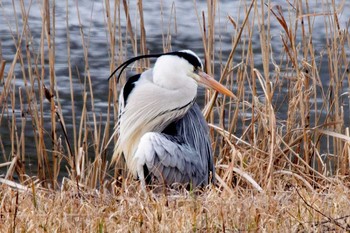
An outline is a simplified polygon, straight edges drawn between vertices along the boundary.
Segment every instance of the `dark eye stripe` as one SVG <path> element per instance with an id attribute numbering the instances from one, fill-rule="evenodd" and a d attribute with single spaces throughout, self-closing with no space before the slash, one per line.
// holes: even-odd
<path id="1" fill-rule="evenodd" d="M 192 55 L 192 54 L 184 52 L 178 51 L 174 52 L 171 52 L 167 54 L 174 55 L 175 55 L 185 59 L 192 65 L 193 65 L 195 69 L 201 68 L 202 70 L 202 67 L 203 69 L 202 64 L 200 60 L 199 61 L 197 57 Z"/>

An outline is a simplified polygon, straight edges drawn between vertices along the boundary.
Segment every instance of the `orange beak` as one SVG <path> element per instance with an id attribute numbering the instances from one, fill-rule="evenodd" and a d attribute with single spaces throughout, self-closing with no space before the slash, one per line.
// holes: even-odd
<path id="1" fill-rule="evenodd" d="M 224 86 L 217 81 L 212 77 L 204 72 L 199 70 L 197 73 L 199 77 L 199 79 L 197 79 L 198 82 L 221 93 L 230 97 L 234 98 L 235 96 L 233 93 Z"/>

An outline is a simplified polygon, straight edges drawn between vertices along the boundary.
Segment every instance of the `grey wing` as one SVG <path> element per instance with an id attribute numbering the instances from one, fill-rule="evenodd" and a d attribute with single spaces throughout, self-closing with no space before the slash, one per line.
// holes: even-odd
<path id="1" fill-rule="evenodd" d="M 147 180 L 148 176 L 153 176 L 161 183 L 169 185 L 176 183 L 186 184 L 187 183 L 191 183 L 195 186 L 207 185 L 208 181 L 208 172 L 204 163 L 198 153 L 189 146 L 184 143 L 177 137 L 166 135 L 161 133 L 149 132 L 144 135 L 141 139 L 139 146 L 135 155 L 135 159 L 137 159 L 137 171 L 139 178 Z"/>
<path id="2" fill-rule="evenodd" d="M 194 187 L 207 185 L 209 181 L 209 174 L 211 170 L 213 177 L 215 173 L 207 125 L 198 106 L 195 104 L 185 115 L 184 117 L 175 122 L 170 125 L 171 130 L 165 129 L 162 133 L 150 132 L 145 134 L 141 139 L 139 146 L 135 155 L 137 162 L 137 170 L 140 181 L 147 180 L 147 175 L 153 176 L 159 181 L 168 185 L 175 183 L 183 183 L 181 184 L 191 183 Z"/>
<path id="3" fill-rule="evenodd" d="M 215 168 L 213 159 L 211 143 L 209 134 L 209 130 L 208 126 L 200 109 L 198 105 L 195 103 L 185 116 L 177 122 L 177 134 L 182 137 L 183 137 L 184 141 L 197 151 L 198 151 L 201 158 L 205 163 L 207 171 L 212 173 L 212 182 L 215 183 Z"/>

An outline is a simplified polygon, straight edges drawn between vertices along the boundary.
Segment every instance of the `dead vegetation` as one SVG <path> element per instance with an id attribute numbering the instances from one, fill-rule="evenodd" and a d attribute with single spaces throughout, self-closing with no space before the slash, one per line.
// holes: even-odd
<path id="1" fill-rule="evenodd" d="M 204 113 L 210 125 L 215 150 L 218 184 L 198 193 L 179 191 L 141 194 L 138 182 L 128 177 L 122 161 L 110 168 L 111 150 L 109 143 L 117 117 L 118 84 L 111 78 L 109 88 L 105 90 L 108 107 L 106 113 L 96 111 L 95 83 L 91 76 L 89 53 L 89 28 L 80 20 L 78 0 L 75 6 L 78 19 L 81 47 L 84 55 L 82 77 L 75 77 L 77 70 L 72 64 L 69 5 L 66 0 L 66 28 L 68 81 L 66 86 L 70 91 L 70 99 L 62 99 L 57 84 L 60 78 L 55 74 L 56 28 L 58 23 L 55 19 L 55 1 L 43 1 L 41 8 L 42 31 L 40 38 L 32 38 L 29 16 L 33 2 L 13 4 L 13 12 L 17 12 L 15 28 L 9 25 L 15 51 L 10 61 L 3 60 L 0 40 L 0 135 L 1 167 L 0 188 L 0 229 L 7 232 L 28 231 L 78 231 L 121 232 L 130 231 L 177 232 L 200 231 L 219 232 L 262 231 L 275 232 L 350 231 L 350 184 L 349 85 L 350 77 L 348 60 L 350 41 L 347 24 L 341 24 L 339 18 L 347 5 L 346 1 L 321 1 L 322 6 L 315 12 L 312 8 L 313 2 L 306 0 L 287 1 L 283 6 L 264 1 L 237 1 L 240 15 L 229 15 L 227 21 L 232 39 L 232 45 L 227 57 L 223 57 L 217 39 L 221 32 L 217 28 L 219 2 L 207 0 L 207 10 L 200 12 L 195 11 L 202 36 L 205 65 L 208 73 L 213 74 L 234 91 L 237 98 L 232 99 L 209 92 L 205 93 Z M 106 0 L 103 4 L 110 71 L 114 70 L 129 54 L 148 53 L 142 0 L 137 3 L 137 16 L 130 14 L 130 3 L 126 1 L 111 2 Z M 179 20 L 173 3 L 166 32 L 162 32 L 163 51 L 171 50 L 171 25 Z M 321 46 L 314 43 L 320 32 L 314 23 L 323 22 L 324 39 Z M 37 166 L 35 174 L 28 172 L 28 162 L 35 159 Z M 149 66 L 149 61 L 141 61 L 136 68 L 140 71 Z M 74 86 L 78 78 L 81 82 L 79 91 Z M 72 111 L 67 112 L 62 104 L 69 105 Z M 29 142 L 25 137 L 29 134 L 34 136 Z M 9 13 L 5 13 L 2 20 L 8 20 Z M 64 120 L 69 118 L 73 119 L 67 126 Z M 34 146 L 35 152 L 29 151 L 28 146 Z M 121 18 L 125 18 L 126 25 L 121 25 Z"/>

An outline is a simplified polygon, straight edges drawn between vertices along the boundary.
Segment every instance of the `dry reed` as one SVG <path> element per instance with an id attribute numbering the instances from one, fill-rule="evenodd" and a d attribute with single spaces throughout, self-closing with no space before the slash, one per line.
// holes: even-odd
<path id="1" fill-rule="evenodd" d="M 348 93 L 350 78 L 348 55 L 350 44 L 349 30 L 339 23 L 339 17 L 346 3 L 323 0 L 326 11 L 312 12 L 308 0 L 287 1 L 283 8 L 268 1 L 238 1 L 239 15 L 229 15 L 227 21 L 231 30 L 232 46 L 226 59 L 218 52 L 217 39 L 221 32 L 217 27 L 220 1 L 207 0 L 207 11 L 197 12 L 196 1 L 194 5 L 202 38 L 206 71 L 219 77 L 221 82 L 234 90 L 236 98 L 219 97 L 217 93 L 206 92 L 204 114 L 209 122 L 216 161 L 218 184 L 196 193 L 183 190 L 158 194 L 151 190 L 145 195 L 140 192 L 139 183 L 128 176 L 122 158 L 115 167 L 110 166 L 111 148 L 108 143 L 117 119 L 118 86 L 114 78 L 109 81 L 106 118 L 97 109 L 89 54 L 90 32 L 80 18 L 79 2 L 75 1 L 75 10 L 78 20 L 84 72 L 72 65 L 69 1 L 66 0 L 66 18 L 67 64 L 70 98 L 64 102 L 57 85 L 59 78 L 56 74 L 56 25 L 56 1 L 43 1 L 41 8 L 42 29 L 39 41 L 32 38 L 29 17 L 32 1 L 28 6 L 23 1 L 12 5 L 13 13 L 19 12 L 15 17 L 15 29 L 9 25 L 15 51 L 10 61 L 3 60 L 0 40 L 0 125 L 1 169 L 6 168 L 0 178 L 0 231 L 14 232 L 21 231 L 96 231 L 103 232 L 148 231 L 159 232 L 192 231 L 227 232 L 254 231 L 282 232 L 313 231 L 350 231 L 349 189 L 350 149 Z M 104 17 L 110 72 L 128 56 L 148 53 L 143 1 L 136 2 L 137 16 L 130 14 L 130 2 L 104 0 Z M 167 31 L 160 30 L 164 52 L 171 49 L 171 28 L 173 20 L 177 28 L 176 4 L 172 3 Z M 314 25 L 316 17 L 323 18 L 326 37 L 322 52 L 317 52 L 313 41 L 318 32 Z M 271 26 L 275 20 L 278 24 L 280 46 L 277 51 Z M 37 164 L 36 174 L 30 174 L 27 167 L 34 156 Z M 139 72 L 150 66 L 149 61 L 140 61 L 136 66 Z M 329 79 L 320 78 L 324 62 L 328 67 Z M 253 42 L 259 44 L 261 59 L 257 60 Z M 72 109 L 71 115 L 64 111 L 68 102 Z M 163 26 L 163 4 L 162 0 L 159 9 Z M 26 141 L 26 134 L 33 134 L 33 142 Z M 77 111 L 77 99 L 81 99 L 81 110 Z M 35 152 L 27 152 L 30 144 L 35 147 Z M 71 127 L 65 124 L 67 118 L 72 118 Z M 77 80 L 81 80 L 80 91 L 76 89 Z M 122 18 L 127 22 L 122 26 Z"/>

